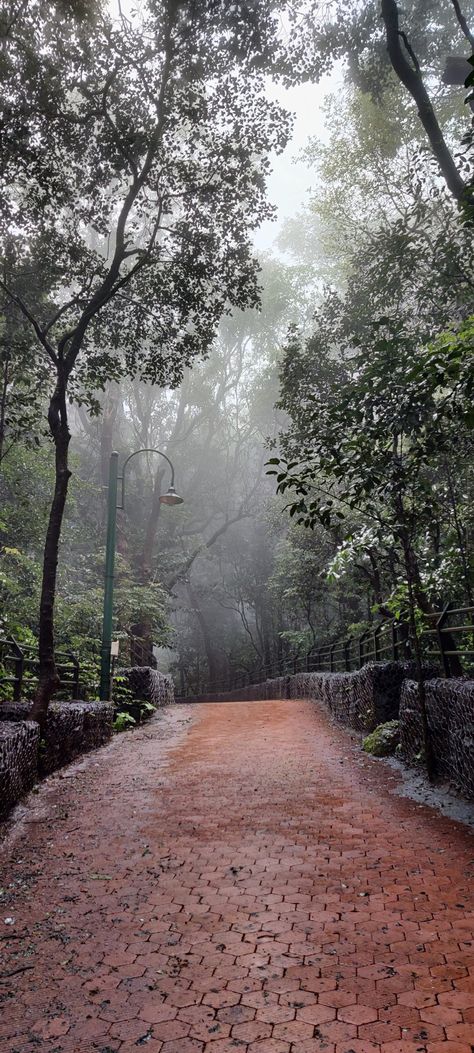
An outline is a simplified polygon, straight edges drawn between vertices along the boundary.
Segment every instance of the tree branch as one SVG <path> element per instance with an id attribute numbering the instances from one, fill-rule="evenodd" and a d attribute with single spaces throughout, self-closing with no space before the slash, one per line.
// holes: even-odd
<path id="1" fill-rule="evenodd" d="M 474 53 L 474 36 L 470 30 L 466 19 L 462 11 L 458 0 L 452 0 L 452 2 L 455 12 L 457 20 L 464 35 L 468 41 Z"/>
<path id="2" fill-rule="evenodd" d="M 58 362 L 58 358 L 52 346 L 46 338 L 46 336 L 41 327 L 20 296 L 10 290 L 2 279 L 0 279 L 0 288 L 2 288 L 12 302 L 16 304 L 20 310 L 30 323 L 34 330 L 39 341 L 47 353 L 53 363 L 57 366 Z"/>
<path id="3" fill-rule="evenodd" d="M 80 350 L 86 331 L 91 321 L 120 288 L 129 282 L 135 273 L 145 265 L 154 246 L 161 221 L 163 202 L 159 202 L 158 217 L 153 227 L 147 248 L 135 265 L 128 273 L 120 278 L 120 269 L 127 253 L 126 232 L 127 222 L 138 197 L 146 182 L 151 171 L 157 148 L 164 129 L 165 117 L 164 103 L 172 66 L 173 50 L 171 16 L 167 29 L 163 69 L 157 103 L 158 119 L 140 171 L 133 178 L 122 204 L 115 229 L 115 250 L 107 273 L 89 303 L 84 309 L 76 327 L 68 331 L 62 339 L 58 349 L 61 356 L 70 343 L 66 358 L 66 374 L 70 374 Z"/>
<path id="4" fill-rule="evenodd" d="M 227 530 L 232 525 L 250 516 L 249 512 L 240 510 L 235 516 L 225 521 L 214 533 L 207 541 L 197 547 L 167 585 L 168 590 L 171 591 L 176 584 L 191 567 L 198 556 L 207 549 L 209 549 Z"/>
<path id="5" fill-rule="evenodd" d="M 461 206 L 472 199 L 471 191 L 460 176 L 439 124 L 432 104 L 421 75 L 418 61 L 405 35 L 400 31 L 398 4 L 393 0 L 382 0 L 381 12 L 386 31 L 387 49 L 393 69 L 416 103 L 419 117 L 428 137 L 433 153 L 437 160 L 448 189 Z M 411 65 L 406 56 L 407 51 L 415 67 Z"/>

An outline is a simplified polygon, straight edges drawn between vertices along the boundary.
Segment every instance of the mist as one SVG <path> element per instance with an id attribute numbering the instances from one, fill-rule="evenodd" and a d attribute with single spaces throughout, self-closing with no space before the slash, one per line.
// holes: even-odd
<path id="1" fill-rule="evenodd" d="M 142 60 L 154 85 L 164 76 L 162 44 L 151 55 L 141 48 L 145 24 L 167 40 L 163 13 L 150 6 L 110 5 L 111 26 L 130 51 L 130 67 L 120 84 L 111 81 L 107 130 L 86 148 L 82 183 L 80 149 L 68 170 L 69 127 L 87 125 L 91 95 L 78 96 L 72 80 L 59 89 L 54 105 L 70 107 L 60 145 L 65 168 L 61 223 L 56 223 L 54 190 L 40 217 L 37 200 L 52 179 L 39 152 L 23 227 L 13 195 L 6 213 L 1 443 L 2 631 L 35 645 L 46 616 L 51 640 L 74 651 L 89 669 L 87 689 L 93 696 L 100 644 L 110 455 L 117 451 L 120 469 L 132 453 L 118 514 L 114 638 L 119 641 L 119 666 L 131 660 L 172 674 L 179 695 L 212 693 L 315 658 L 320 648 L 363 632 L 404 609 L 409 561 L 423 609 L 471 600 L 472 475 L 467 366 L 472 305 L 471 172 L 472 119 L 463 82 L 446 73 L 447 55 L 466 56 L 469 45 L 454 9 L 412 4 L 402 16 L 431 110 L 424 124 L 418 115 L 416 90 L 410 93 L 391 62 L 375 5 L 363 23 L 357 4 L 347 12 L 340 40 L 329 13 L 314 20 L 312 6 L 263 5 L 257 59 L 248 59 L 258 42 L 243 16 L 248 51 L 228 50 L 234 78 L 223 103 L 212 62 L 215 39 L 221 39 L 220 76 L 226 77 L 225 50 L 235 26 L 212 19 L 192 27 L 203 64 L 190 49 L 166 88 L 174 123 L 157 150 L 152 98 L 137 71 Z M 46 610 L 42 561 L 59 439 L 67 415 L 70 442 L 64 520 L 56 538 L 60 559 L 54 605 Z M 56 373 L 71 339 L 64 405 L 53 428 Z M 89 39 L 99 7 L 91 3 L 74 22 L 79 47 Z M 118 207 L 128 187 L 136 196 L 122 246 Z M 111 38 L 104 38 L 90 80 L 102 84 Z M 21 53 L 11 59 L 11 97 L 21 94 Z M 182 505 L 161 502 L 171 483 L 170 460 Z M 450 368 L 436 351 L 448 331 L 453 349 Z M 20 184 L 25 160 L 11 148 L 11 171 Z M 112 289 L 95 317 L 101 282 Z M 430 129 L 435 118 L 443 140 L 441 154 Z M 45 112 L 38 141 L 53 134 Z M 180 20 L 172 30 L 190 43 Z M 147 270 L 134 279 L 147 253 Z M 24 515 L 31 499 L 36 513 Z"/>

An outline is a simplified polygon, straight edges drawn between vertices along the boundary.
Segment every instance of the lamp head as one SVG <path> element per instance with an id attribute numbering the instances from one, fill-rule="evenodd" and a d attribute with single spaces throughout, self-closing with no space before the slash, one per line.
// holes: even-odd
<path id="1" fill-rule="evenodd" d="M 182 504 L 184 499 L 177 494 L 174 486 L 169 486 L 168 491 L 164 494 L 159 497 L 160 503 L 172 506 Z"/>

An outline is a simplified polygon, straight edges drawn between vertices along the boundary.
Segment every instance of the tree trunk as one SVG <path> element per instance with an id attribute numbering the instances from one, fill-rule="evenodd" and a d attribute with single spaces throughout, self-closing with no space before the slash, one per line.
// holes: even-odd
<path id="1" fill-rule="evenodd" d="M 9 368 L 10 360 L 8 352 L 6 352 L 3 363 L 3 375 L 1 385 L 0 410 L 0 465 L 3 459 L 6 425 L 6 415 L 9 375 Z"/>
<path id="2" fill-rule="evenodd" d="M 49 408 L 48 419 L 55 445 L 55 486 L 49 519 L 44 551 L 42 585 L 40 607 L 39 646 L 39 681 L 30 717 L 44 727 L 49 703 L 60 683 L 55 661 L 54 614 L 59 546 L 70 473 L 68 466 L 68 453 L 70 434 L 68 425 L 65 392 L 65 384 L 59 380 Z"/>
<path id="3" fill-rule="evenodd" d="M 421 649 L 415 614 L 415 600 L 413 592 L 413 584 L 410 577 L 409 558 L 406 564 L 409 596 L 409 611 L 410 625 L 415 657 L 416 676 L 422 727 L 422 734 L 425 764 L 429 781 L 433 783 L 436 773 L 436 766 L 431 734 L 428 721 L 426 692 Z"/>
<path id="4" fill-rule="evenodd" d="M 197 595 L 189 582 L 188 585 L 188 593 L 192 604 L 193 610 L 201 630 L 208 667 L 208 689 L 209 693 L 213 693 L 217 690 L 219 670 L 214 650 L 210 631 L 207 622 L 199 604 Z"/>
<path id="5" fill-rule="evenodd" d="M 152 579 L 153 565 L 153 554 L 161 508 L 160 498 L 162 490 L 162 482 L 165 472 L 164 468 L 159 468 L 155 475 L 152 504 L 146 528 L 143 550 L 139 559 L 138 577 L 141 584 L 148 585 Z M 138 622 L 131 627 L 131 631 L 135 639 L 132 648 L 133 663 L 139 665 L 153 665 L 153 645 L 151 623 L 149 618 L 142 617 Z"/>
<path id="6" fill-rule="evenodd" d="M 107 487 L 110 460 L 110 456 L 114 447 L 114 435 L 115 427 L 120 401 L 120 388 L 118 384 L 113 383 L 108 387 L 103 401 L 101 426 L 100 433 L 100 471 L 101 483 L 103 487 Z"/>
<path id="7" fill-rule="evenodd" d="M 131 626 L 130 653 L 130 661 L 133 666 L 154 667 L 155 661 L 153 653 L 153 646 L 151 636 L 151 629 L 149 620 L 144 619 Z"/>
<path id="8" fill-rule="evenodd" d="M 142 557 L 142 565 L 141 570 L 143 584 L 149 584 L 152 575 L 153 555 L 159 519 L 161 512 L 161 507 L 160 499 L 162 491 L 162 483 L 165 472 L 164 468 L 159 468 L 156 472 L 155 476 L 152 503 L 152 505 L 148 519 L 146 529 Z"/>
<path id="9" fill-rule="evenodd" d="M 398 531 L 402 546 L 404 558 L 405 570 L 408 592 L 409 620 L 415 660 L 416 678 L 421 718 L 423 747 L 426 770 L 430 782 L 434 780 L 435 772 L 435 760 L 428 720 L 426 695 L 422 651 L 416 618 L 416 606 L 420 607 L 420 599 L 423 603 L 424 597 L 416 554 L 412 546 L 409 530 L 406 524 L 405 510 L 400 493 L 396 499 L 396 504 L 398 523 Z"/>
<path id="10" fill-rule="evenodd" d="M 386 31 L 387 49 L 392 66 L 396 74 L 416 103 L 419 117 L 429 140 L 432 151 L 438 163 L 448 189 L 461 206 L 472 202 L 472 194 L 460 175 L 439 124 L 430 98 L 424 84 L 417 58 L 406 36 L 399 26 L 399 8 L 395 0 L 382 0 L 381 11 Z"/>
<path id="11" fill-rule="evenodd" d="M 448 482 L 448 489 L 450 500 L 456 531 L 464 578 L 464 585 L 469 605 L 473 606 L 473 597 L 471 585 L 471 577 L 465 541 L 465 530 L 459 518 L 458 511 L 458 503 L 448 460 L 446 459 L 445 464 Z"/>

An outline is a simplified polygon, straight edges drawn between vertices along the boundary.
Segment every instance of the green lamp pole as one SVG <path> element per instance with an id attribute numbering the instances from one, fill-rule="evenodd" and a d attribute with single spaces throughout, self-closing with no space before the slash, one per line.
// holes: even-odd
<path id="1" fill-rule="evenodd" d="M 145 449 L 136 451 L 129 456 L 124 463 L 121 476 L 118 475 L 118 453 L 113 452 L 110 457 L 108 493 L 107 525 L 103 621 L 101 651 L 100 695 L 101 701 L 109 701 L 111 694 L 111 652 L 113 621 L 113 604 L 115 561 L 117 508 L 123 509 L 125 496 L 125 470 L 130 460 L 139 453 L 156 453 L 165 459 L 171 468 L 171 482 L 167 492 L 160 496 L 160 504 L 175 505 L 183 503 L 183 499 L 176 492 L 174 485 L 174 467 L 167 455 L 156 449 Z M 121 481 L 121 504 L 117 504 L 118 485 Z"/>

